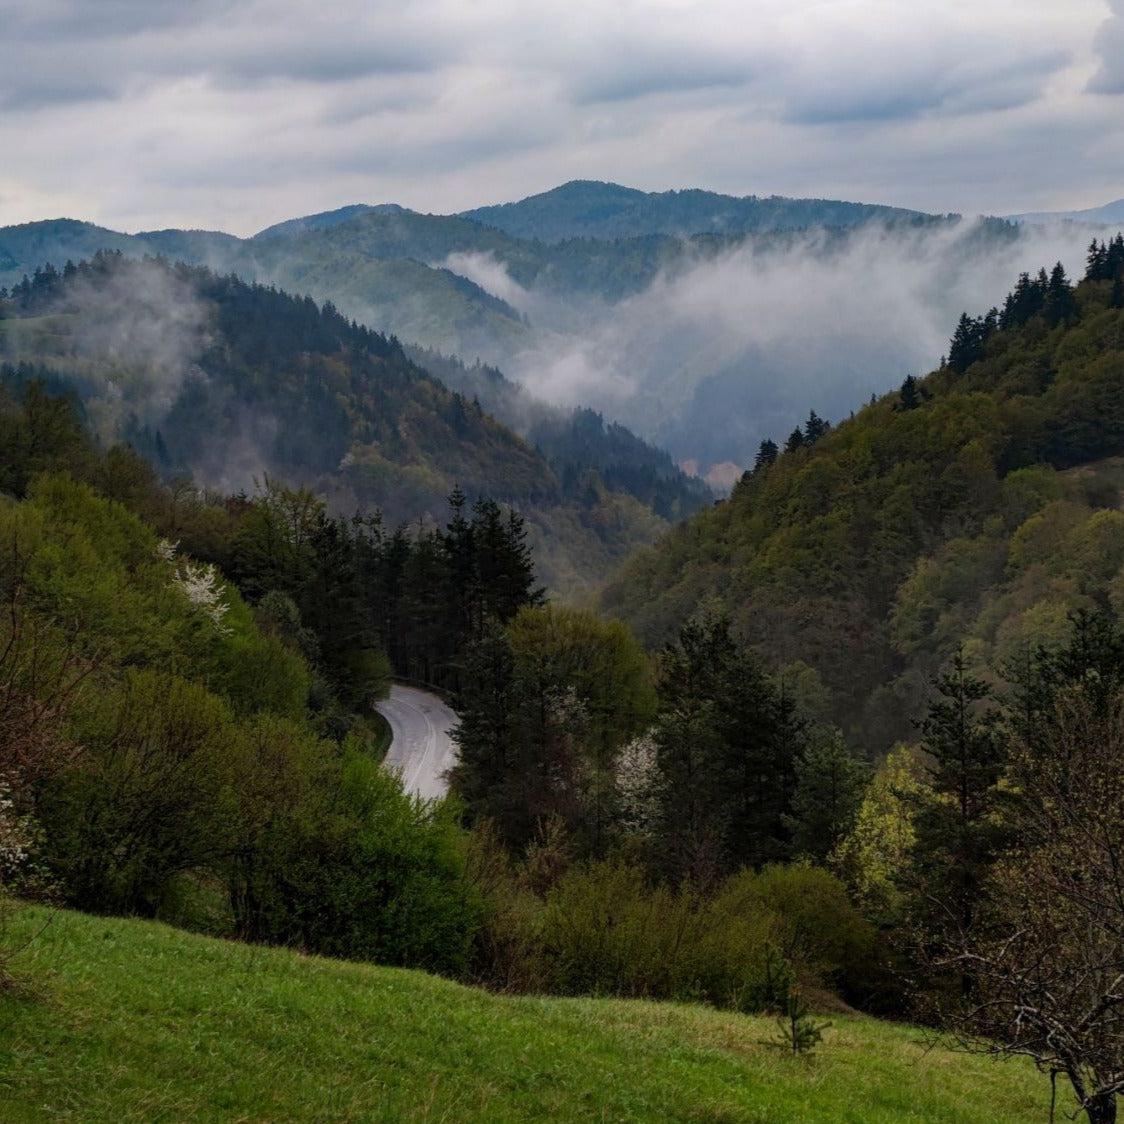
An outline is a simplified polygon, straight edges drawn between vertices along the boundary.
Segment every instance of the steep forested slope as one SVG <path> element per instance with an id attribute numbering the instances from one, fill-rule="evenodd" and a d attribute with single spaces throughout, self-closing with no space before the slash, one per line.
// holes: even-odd
<path id="1" fill-rule="evenodd" d="M 7 381 L 22 382 L 46 374 L 50 385 L 76 391 L 93 430 L 106 444 L 125 439 L 169 476 L 190 470 L 202 484 L 227 490 L 249 489 L 267 472 L 293 483 L 314 485 L 340 511 L 379 508 L 389 523 L 445 515 L 445 497 L 459 484 L 470 498 L 482 493 L 526 512 L 546 583 L 565 590 L 580 588 L 638 538 L 650 540 L 664 522 L 634 496 L 589 475 L 580 493 L 565 489 L 543 456 L 467 398 L 446 388 L 407 358 L 398 342 L 348 322 L 332 308 L 194 268 L 105 255 L 79 267 L 40 271 L 0 304 L 0 359 L 8 360 Z"/>
<path id="2" fill-rule="evenodd" d="M 1088 277 L 1074 290 L 1060 269 L 1021 279 L 1002 310 L 961 320 L 944 366 L 867 406 L 831 431 L 813 415 L 779 455 L 775 443 L 763 443 L 755 469 L 746 473 L 728 501 L 701 513 L 628 562 L 605 589 L 602 604 L 653 643 L 662 641 L 691 613 L 711 598 L 721 602 L 772 667 L 785 667 L 791 688 L 860 738 L 873 753 L 910 734 L 933 671 L 962 643 L 971 665 L 984 670 L 1018 658 L 1037 640 L 1059 641 L 1074 607 L 1124 606 L 1124 519 L 1119 456 L 1124 453 L 1124 244 L 1118 239 L 1090 250 Z"/>

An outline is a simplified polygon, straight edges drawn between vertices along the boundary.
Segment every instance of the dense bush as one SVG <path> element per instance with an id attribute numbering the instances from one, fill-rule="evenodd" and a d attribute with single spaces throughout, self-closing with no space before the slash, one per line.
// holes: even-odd
<path id="1" fill-rule="evenodd" d="M 474 943 L 476 980 L 513 990 L 547 990 L 555 993 L 701 1001 L 720 1007 L 747 1011 L 780 1010 L 791 986 L 815 990 L 839 986 L 856 993 L 869 984 L 877 957 L 875 931 L 852 907 L 840 882 L 825 871 L 805 866 L 769 868 L 759 874 L 745 870 L 708 895 L 649 882 L 641 868 L 621 860 L 570 866 L 537 895 L 531 887 L 532 869 L 526 861 L 513 868 L 497 862 L 494 844 L 476 839 L 475 867 L 486 902 L 486 919 Z"/>
<path id="2" fill-rule="evenodd" d="M 298 945 L 324 954 L 454 973 L 466 968 L 470 942 L 484 912 L 479 898 L 464 877 L 464 858 L 457 844 L 456 811 L 449 805 L 430 806 L 404 793 L 398 779 L 355 751 L 346 754 L 338 772 L 323 770 L 299 806 L 271 806 L 272 820 L 257 824 L 258 840 L 239 857 L 235 873 L 237 912 L 240 934 L 251 939 Z"/>

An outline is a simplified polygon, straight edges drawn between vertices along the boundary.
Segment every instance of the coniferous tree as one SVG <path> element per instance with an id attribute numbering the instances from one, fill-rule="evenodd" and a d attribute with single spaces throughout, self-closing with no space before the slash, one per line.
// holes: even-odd
<path id="1" fill-rule="evenodd" d="M 899 394 L 899 401 L 895 404 L 895 408 L 904 411 L 910 411 L 919 407 L 922 400 L 917 381 L 913 375 L 908 375 L 903 382 Z"/>
<path id="2" fill-rule="evenodd" d="M 761 441 L 754 463 L 754 472 L 759 472 L 765 470 L 776 461 L 779 451 L 776 443 L 768 439 Z"/>
<path id="3" fill-rule="evenodd" d="M 1078 313 L 1077 303 L 1073 286 L 1068 282 L 1063 265 L 1058 261 L 1051 271 L 1047 286 L 1044 307 L 1044 312 L 1047 324 L 1050 328 L 1070 324 L 1076 320 Z"/>
<path id="4" fill-rule="evenodd" d="M 814 444 L 830 429 L 830 423 L 821 418 L 812 409 L 804 427 L 804 443 L 809 446 Z"/>
<path id="5" fill-rule="evenodd" d="M 924 748 L 932 759 L 928 767 L 929 789 L 920 796 L 915 821 L 915 841 L 912 853 L 916 881 L 913 886 L 915 916 L 927 934 L 924 939 L 942 942 L 943 934 L 971 932 L 987 876 L 1006 839 L 1002 816 L 1006 800 L 1000 785 L 1008 755 L 996 708 L 982 709 L 991 699 L 990 687 L 968 672 L 962 654 L 957 652 L 951 671 L 936 681 L 939 698 L 934 701 L 922 726 Z"/>
<path id="6" fill-rule="evenodd" d="M 808 745 L 795 763 L 795 784 L 791 814 L 784 818 L 791 831 L 793 854 L 823 862 L 832 854 L 853 827 L 870 778 L 870 769 L 852 755 L 838 731 L 829 736 L 815 739 Z"/>
<path id="7" fill-rule="evenodd" d="M 703 882 L 740 868 L 782 859 L 789 855 L 789 830 L 786 820 L 795 784 L 795 761 L 802 746 L 803 728 L 789 698 L 764 676 L 752 654 L 734 640 L 727 617 L 709 612 L 687 622 L 661 654 L 658 687 L 660 706 L 654 733 L 661 805 L 657 830 L 659 856 L 656 864 L 667 877 Z"/>

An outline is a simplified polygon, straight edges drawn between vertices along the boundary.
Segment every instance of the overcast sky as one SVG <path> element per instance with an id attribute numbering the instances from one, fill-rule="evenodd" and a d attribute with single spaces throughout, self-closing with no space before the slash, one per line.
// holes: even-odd
<path id="1" fill-rule="evenodd" d="M 398 202 L 419 210 L 444 212 L 519 198 L 575 178 L 605 179 L 651 190 L 698 186 L 726 192 L 843 198 L 970 214 L 1085 208 L 1124 197 L 1124 0 L 317 0 L 0 0 L 0 224 L 68 215 L 128 230 L 190 225 L 247 234 L 276 221 L 353 202 Z"/>

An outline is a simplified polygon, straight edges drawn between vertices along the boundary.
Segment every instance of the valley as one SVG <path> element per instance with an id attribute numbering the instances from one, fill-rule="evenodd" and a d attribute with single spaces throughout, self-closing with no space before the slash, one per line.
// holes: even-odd
<path id="1" fill-rule="evenodd" d="M 764 437 L 721 500 L 609 414 L 548 404 L 500 369 L 373 330 L 334 305 L 200 266 L 111 249 L 34 270 L 0 294 L 0 687 L 0 1011 L 12 1048 L 0 1071 L 28 1120 L 41 1104 L 96 1119 L 275 1111 L 280 1117 L 576 1117 L 592 1108 L 628 1118 L 1033 1120 L 1045 1101 L 1042 1077 L 977 1055 L 1027 1056 L 1064 1076 L 1063 1102 L 1101 1124 L 1118 1034 L 1101 936 L 1111 944 L 1115 841 L 1124 812 L 1114 715 L 1123 692 L 1121 459 L 1124 455 L 1124 241 L 1117 235 L 1088 245 L 1081 275 L 1058 264 L 1018 275 L 1000 307 L 962 311 L 939 363 L 831 421 L 810 405 L 784 441 Z M 1007 968 L 1011 950 L 1068 982 L 1077 964 L 1104 994 L 1076 1052 L 1062 1055 L 1047 1027 L 1083 1018 L 1068 991 L 1033 992 L 1046 1022 L 1011 1018 L 1038 977 Z M 395 209 L 351 210 L 266 231 L 261 240 L 314 239 L 364 222 L 383 253 L 396 239 L 465 234 L 467 218 L 434 230 Z M 304 1039 L 309 1068 L 271 1079 L 301 1026 L 315 1018 L 348 1053 Z M 865 214 L 822 237 L 823 260 L 850 260 Z M 958 229 L 952 220 L 877 215 L 925 240 Z M 1002 223 L 969 236 L 977 253 L 1019 241 Z M 167 1005 L 154 1001 L 144 973 L 177 964 Z M 121 1016 L 84 1030 L 74 983 L 93 1009 L 115 1004 Z M 804 254 L 799 235 L 767 229 L 771 253 Z M 108 1052 L 125 1057 L 108 1085 L 91 1078 Z M 68 1084 L 44 1061 L 66 1039 Z M 183 1067 L 185 1033 L 205 1057 Z M 151 1081 L 172 1059 L 187 1077 Z M 122 951 L 91 967 L 99 941 Z M 656 279 L 613 307 L 648 298 Z"/>

